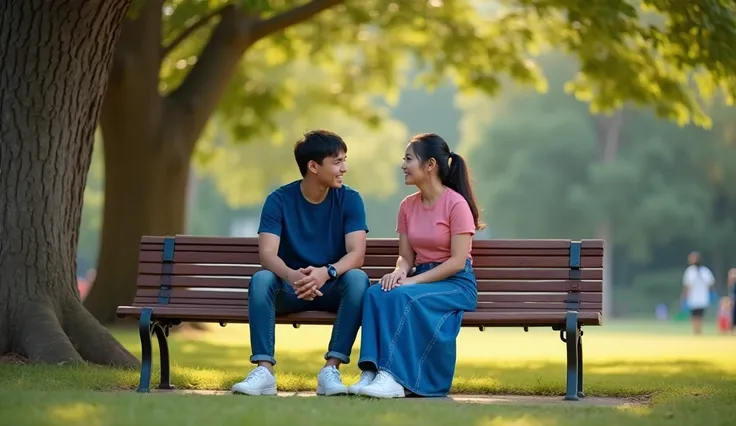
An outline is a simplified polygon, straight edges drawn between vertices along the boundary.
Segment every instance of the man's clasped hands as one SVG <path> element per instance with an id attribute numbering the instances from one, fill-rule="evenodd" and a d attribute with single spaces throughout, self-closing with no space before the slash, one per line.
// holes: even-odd
<path id="1" fill-rule="evenodd" d="M 288 276 L 288 282 L 293 287 L 298 298 L 310 301 L 314 300 L 315 297 L 323 295 L 320 290 L 329 279 L 329 273 L 326 267 L 317 267 L 309 266 L 309 267 L 291 271 Z M 381 287 L 385 291 L 389 291 L 394 288 L 406 284 L 411 284 L 411 278 L 407 278 L 407 273 L 401 270 L 397 270 L 383 276 L 380 282 Z"/>

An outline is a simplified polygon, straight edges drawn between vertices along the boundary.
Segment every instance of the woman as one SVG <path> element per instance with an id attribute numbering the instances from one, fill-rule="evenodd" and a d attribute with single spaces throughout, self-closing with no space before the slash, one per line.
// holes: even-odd
<path id="1" fill-rule="evenodd" d="M 422 396 L 445 396 L 450 389 L 455 369 L 456 343 L 464 311 L 474 311 L 477 304 L 477 288 L 470 255 L 472 237 L 476 230 L 482 229 L 465 162 L 461 156 L 451 152 L 446 142 L 436 134 L 422 134 L 413 138 L 407 146 L 402 167 L 406 185 L 415 185 L 420 191 L 402 200 L 398 213 L 399 255 L 395 270 L 383 277 L 380 283 L 369 288 L 364 297 L 359 367 L 363 370 L 360 381 L 348 390 L 352 393 L 381 398 L 403 397 L 409 392 Z"/>

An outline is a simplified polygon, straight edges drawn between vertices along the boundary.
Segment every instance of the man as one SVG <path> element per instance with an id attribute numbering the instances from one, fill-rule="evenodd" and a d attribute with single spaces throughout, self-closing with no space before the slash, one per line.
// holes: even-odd
<path id="1" fill-rule="evenodd" d="M 689 266 L 685 271 L 683 278 L 683 288 L 681 297 L 685 302 L 691 314 L 691 318 L 694 334 L 698 335 L 702 333 L 702 324 L 705 311 L 710 303 L 710 293 L 715 283 L 715 279 L 710 269 L 701 264 L 700 254 L 697 252 L 692 252 L 688 257 Z"/>
<path id="2" fill-rule="evenodd" d="M 369 278 L 360 268 L 364 261 L 367 227 L 364 205 L 360 193 L 342 184 L 347 168 L 346 162 L 347 146 L 338 135 L 324 130 L 309 131 L 295 145 L 294 156 L 303 178 L 278 188 L 267 197 L 262 210 L 259 228 L 259 251 L 261 263 L 264 269 L 253 275 L 249 287 L 249 310 L 252 354 L 250 361 L 257 365 L 244 380 L 232 386 L 233 393 L 252 395 L 274 395 L 277 391 L 274 373 L 275 315 L 312 310 L 337 312 L 326 357 L 326 364 L 318 373 L 317 395 L 335 395 L 348 393 L 338 369 L 341 363 L 349 363 L 351 351 L 361 322 L 363 294 L 369 286 Z"/>

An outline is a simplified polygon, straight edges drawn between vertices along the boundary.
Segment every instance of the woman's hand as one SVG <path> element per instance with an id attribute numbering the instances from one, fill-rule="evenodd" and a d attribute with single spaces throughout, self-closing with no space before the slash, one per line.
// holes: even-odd
<path id="1" fill-rule="evenodd" d="M 394 288 L 402 284 L 406 278 L 407 274 L 401 270 L 396 270 L 391 273 L 384 275 L 381 280 L 381 288 L 385 291 L 389 291 Z"/>

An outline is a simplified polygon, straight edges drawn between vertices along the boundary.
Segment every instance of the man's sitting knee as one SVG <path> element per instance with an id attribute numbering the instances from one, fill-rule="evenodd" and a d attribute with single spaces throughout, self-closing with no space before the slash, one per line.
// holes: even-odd
<path id="1" fill-rule="evenodd" d="M 257 281 L 276 280 L 278 279 L 277 275 L 272 272 L 272 271 L 266 269 L 262 269 L 253 274 L 253 275 L 251 279 L 251 282 Z"/>
<path id="2" fill-rule="evenodd" d="M 367 275 L 363 270 L 359 269 L 352 269 L 347 271 L 343 275 L 343 280 L 351 286 L 363 286 L 366 290 L 370 283 L 370 281 Z"/>
<path id="3" fill-rule="evenodd" d="M 345 272 L 342 277 L 341 284 L 344 288 L 345 294 L 352 298 L 356 299 L 357 304 L 359 298 L 361 301 L 364 294 L 370 286 L 370 281 L 366 273 L 359 269 L 353 269 Z"/>
<path id="4" fill-rule="evenodd" d="M 275 286 L 279 284 L 279 277 L 271 271 L 263 269 L 258 271 L 254 273 L 250 280 L 249 287 L 249 292 L 257 291 L 261 289 L 264 289 Z"/>

